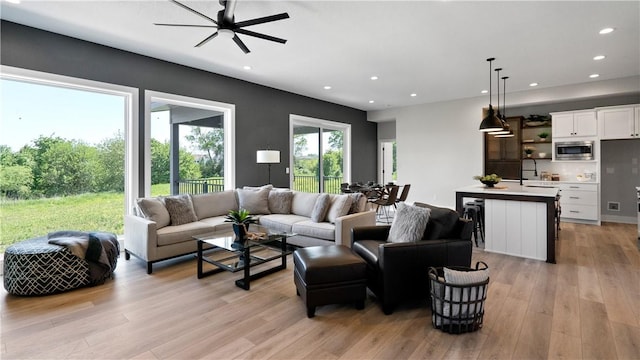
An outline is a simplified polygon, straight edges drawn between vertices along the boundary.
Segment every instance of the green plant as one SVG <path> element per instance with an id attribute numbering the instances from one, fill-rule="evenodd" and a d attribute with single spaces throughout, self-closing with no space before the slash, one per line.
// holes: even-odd
<path id="1" fill-rule="evenodd" d="M 540 133 L 539 132 L 538 137 L 539 137 L 543 139 L 546 139 L 549 135 L 549 133 L 545 131 L 544 131 Z"/>
<path id="2" fill-rule="evenodd" d="M 258 222 L 255 218 L 251 216 L 248 210 L 242 208 L 238 210 L 230 210 L 228 214 L 225 217 L 225 222 L 230 222 L 234 224 L 241 225 L 246 225 Z"/>
<path id="3" fill-rule="evenodd" d="M 527 155 L 531 155 L 533 153 L 534 149 L 532 148 L 525 148 L 524 151 Z"/>
<path id="4" fill-rule="evenodd" d="M 495 174 L 489 174 L 491 175 L 478 176 L 474 176 L 473 179 L 478 180 L 482 182 L 492 182 L 497 183 L 501 181 L 503 179 L 502 178 Z"/>

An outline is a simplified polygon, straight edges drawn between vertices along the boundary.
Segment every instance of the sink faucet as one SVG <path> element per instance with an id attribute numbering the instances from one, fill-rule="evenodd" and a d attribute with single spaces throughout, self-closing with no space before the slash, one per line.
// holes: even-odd
<path id="1" fill-rule="evenodd" d="M 538 176 L 537 167 L 537 163 L 535 159 L 533 158 L 522 158 L 520 162 L 520 185 L 523 185 L 523 172 L 526 171 L 533 171 L 534 173 L 534 177 L 536 177 Z M 525 170 L 526 169 L 523 169 L 523 161 L 528 159 L 533 160 L 534 164 L 534 168 L 533 170 L 529 169 Z"/>

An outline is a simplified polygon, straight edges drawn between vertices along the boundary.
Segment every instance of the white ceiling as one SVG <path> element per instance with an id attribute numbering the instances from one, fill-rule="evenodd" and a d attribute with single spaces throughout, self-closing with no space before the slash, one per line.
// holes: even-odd
<path id="1" fill-rule="evenodd" d="M 127 1 L 86 0 L 82 1 L 40 1 L 24 0 L 18 5 L 1 0 L 0 18 L 7 20 L 157 58 L 364 110 L 370 110 L 478 96 L 489 84 L 488 57 L 497 57 L 493 67 L 505 68 L 500 76 L 510 76 L 506 86 L 509 92 L 527 90 L 531 82 L 539 83 L 539 88 L 581 83 L 640 75 L 640 1 L 582 1 L 497 2 L 425 1 L 238 1 L 235 12 L 236 22 L 288 11 L 289 19 L 253 26 L 246 29 L 288 39 L 285 45 L 250 37 L 239 35 L 252 52 L 245 55 L 230 39 L 216 38 L 198 49 L 193 46 L 212 33 L 209 29 L 153 26 L 153 22 L 170 23 L 207 24 L 206 20 L 165 0 Z M 182 2 L 214 19 L 221 7 L 217 0 L 189 1 Z M 597 34 L 603 27 L 613 27 L 617 30 L 607 35 Z M 492 72 L 494 103 L 496 91 L 496 76 Z M 593 57 L 601 54 L 606 55 L 606 60 L 594 61 Z M 594 81 L 588 77 L 593 72 L 601 75 Z M 245 65 L 252 66 L 252 71 L 242 70 Z M 379 80 L 369 80 L 374 74 Z"/>

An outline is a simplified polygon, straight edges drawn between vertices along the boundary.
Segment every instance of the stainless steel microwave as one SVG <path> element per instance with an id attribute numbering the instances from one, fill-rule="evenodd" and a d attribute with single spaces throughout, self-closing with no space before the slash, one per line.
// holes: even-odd
<path id="1" fill-rule="evenodd" d="M 574 141 L 572 142 L 555 142 L 554 150 L 555 152 L 555 160 L 594 160 L 594 141 Z"/>

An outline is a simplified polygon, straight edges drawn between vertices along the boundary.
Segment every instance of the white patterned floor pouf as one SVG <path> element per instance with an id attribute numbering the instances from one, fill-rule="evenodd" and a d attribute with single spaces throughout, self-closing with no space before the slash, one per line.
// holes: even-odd
<path id="1" fill-rule="evenodd" d="M 45 295 L 69 290 L 88 285 L 90 281 L 89 264 L 84 260 L 74 255 L 65 247 L 48 243 L 48 237 L 44 236 L 23 241 L 10 246 L 5 250 L 4 263 L 4 287 L 10 293 L 16 295 Z"/>

